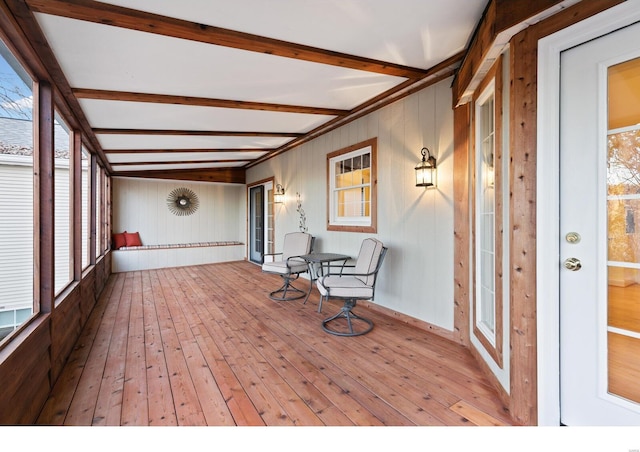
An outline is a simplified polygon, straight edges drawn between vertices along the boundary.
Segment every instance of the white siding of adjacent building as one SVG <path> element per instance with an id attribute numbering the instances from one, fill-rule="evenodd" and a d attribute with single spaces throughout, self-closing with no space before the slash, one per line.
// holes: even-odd
<path id="1" fill-rule="evenodd" d="M 0 162 L 0 312 L 32 307 L 33 301 L 33 172 L 31 157 L 2 155 Z"/>

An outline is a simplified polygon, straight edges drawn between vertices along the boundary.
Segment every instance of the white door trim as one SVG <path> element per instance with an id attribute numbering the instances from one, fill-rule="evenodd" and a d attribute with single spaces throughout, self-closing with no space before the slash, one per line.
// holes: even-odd
<path id="1" fill-rule="evenodd" d="M 562 51 L 636 22 L 640 20 L 640 0 L 628 1 L 540 40 L 538 46 L 537 152 L 537 289 L 538 411 L 538 424 L 556 426 L 560 424 L 560 362 L 559 309 L 560 305 L 559 264 L 559 141 L 560 55 Z"/>

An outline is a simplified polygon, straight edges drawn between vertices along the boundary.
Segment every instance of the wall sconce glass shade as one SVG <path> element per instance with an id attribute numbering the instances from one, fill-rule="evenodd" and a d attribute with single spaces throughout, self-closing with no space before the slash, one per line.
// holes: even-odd
<path id="1" fill-rule="evenodd" d="M 274 193 L 274 203 L 279 204 L 284 203 L 284 199 L 285 191 L 281 184 L 277 184 Z"/>
<path id="2" fill-rule="evenodd" d="M 420 163 L 415 167 L 416 177 L 416 187 L 429 187 L 436 186 L 436 159 L 431 154 L 427 147 L 423 147 L 421 151 L 422 159 Z"/>

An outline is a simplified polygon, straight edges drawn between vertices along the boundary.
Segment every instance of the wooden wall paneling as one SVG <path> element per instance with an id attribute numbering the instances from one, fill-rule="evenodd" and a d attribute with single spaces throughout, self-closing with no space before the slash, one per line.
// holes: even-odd
<path id="1" fill-rule="evenodd" d="M 79 336 L 83 325 L 80 315 L 81 286 L 77 283 L 59 304 L 57 304 L 51 316 L 51 377 L 52 383 L 56 381 Z"/>
<path id="2" fill-rule="evenodd" d="M 48 314 L 29 325 L 0 352 L 0 380 L 2 387 L 0 394 L 0 425 L 8 425 L 31 424 L 37 417 L 46 400 L 51 387 L 49 372 L 50 367 L 50 324 Z"/>
<path id="3" fill-rule="evenodd" d="M 99 265 L 93 267 L 85 273 L 80 283 L 80 302 L 78 308 L 80 312 L 80 321 L 83 326 L 89 317 L 99 295 L 106 284 L 106 278 L 100 275 L 104 273 L 102 260 Z"/>
<path id="4" fill-rule="evenodd" d="M 454 167 L 453 172 L 454 188 L 454 331 L 456 340 L 462 344 L 468 346 L 470 342 L 469 322 L 470 318 L 470 245 L 471 241 L 470 232 L 470 202 L 469 198 L 470 182 L 469 174 L 470 132 L 470 104 L 464 104 L 454 109 Z"/>

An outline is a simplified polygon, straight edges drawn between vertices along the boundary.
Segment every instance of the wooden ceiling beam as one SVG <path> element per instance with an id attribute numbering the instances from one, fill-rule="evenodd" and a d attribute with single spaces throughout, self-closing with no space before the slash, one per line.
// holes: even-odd
<path id="1" fill-rule="evenodd" d="M 229 152 L 233 153 L 258 152 L 269 152 L 275 150 L 271 148 L 196 148 L 194 149 L 120 149 L 104 150 L 105 154 L 109 155 L 122 154 L 142 154 L 165 153 L 220 153 Z"/>
<path id="2" fill-rule="evenodd" d="M 425 70 L 342 53 L 241 32 L 193 22 L 89 0 L 25 0 L 32 11 L 128 29 L 249 51 L 353 69 L 412 79 L 422 79 L 426 74 Z"/>
<path id="3" fill-rule="evenodd" d="M 195 130 L 171 130 L 149 129 L 128 129 L 106 128 L 94 128 L 93 131 L 96 135 L 101 134 L 139 135 L 155 135 L 194 136 L 222 136 L 245 137 L 292 137 L 297 138 L 305 135 L 301 133 L 285 132 L 269 132 L 247 131 L 217 131 Z"/>
<path id="4" fill-rule="evenodd" d="M 91 99 L 115 101 L 140 102 L 166 104 L 223 108 L 241 109 L 320 115 L 339 116 L 343 116 L 347 114 L 348 110 L 317 107 L 302 106 L 257 102 L 235 100 L 217 99 L 197 97 L 129 92 L 108 90 L 74 88 L 73 92 L 78 99 Z"/>
<path id="5" fill-rule="evenodd" d="M 207 169 L 185 170 L 156 170 L 134 171 L 116 171 L 113 176 L 118 176 L 142 178 L 163 179 L 192 181 L 203 182 L 214 182 L 240 184 L 246 184 L 246 170 L 243 168 L 211 168 Z"/>
<path id="6" fill-rule="evenodd" d="M 220 159 L 218 160 L 198 160 L 166 161 L 145 161 L 123 162 L 110 162 L 112 166 L 116 167 L 123 166 L 132 166 L 155 165 L 161 165 L 196 164 L 235 163 L 241 162 L 246 163 L 252 159 Z"/>

